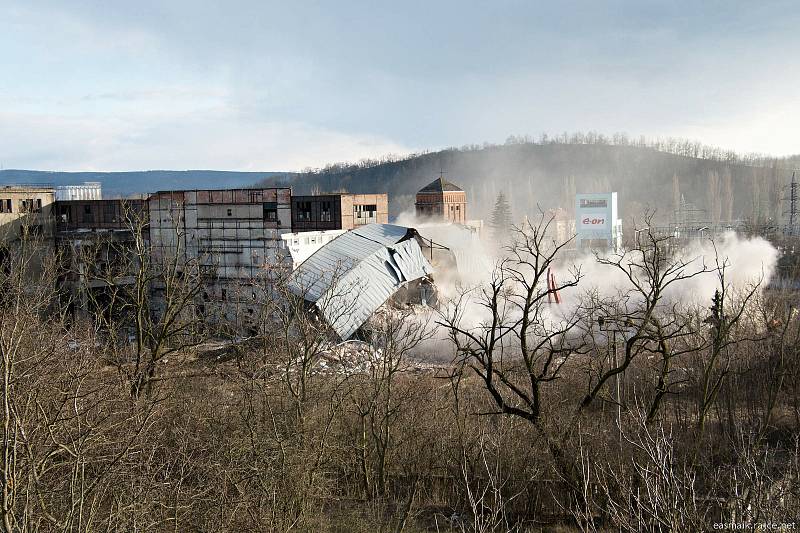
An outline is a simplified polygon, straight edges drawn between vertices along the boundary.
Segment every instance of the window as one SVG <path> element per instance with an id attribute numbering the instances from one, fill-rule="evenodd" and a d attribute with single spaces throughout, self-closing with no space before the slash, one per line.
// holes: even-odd
<path id="1" fill-rule="evenodd" d="M 41 199 L 35 199 L 29 198 L 20 201 L 20 212 L 25 213 L 37 213 L 41 212 L 42 208 L 42 204 Z"/>
<path id="2" fill-rule="evenodd" d="M 364 219 L 373 218 L 376 216 L 377 208 L 376 204 L 365 204 L 363 205 L 354 205 L 354 213 L 357 219 Z"/>
<path id="3" fill-rule="evenodd" d="M 0 213 L 11 213 L 12 211 L 12 203 L 11 199 L 0 199 Z"/>
<path id="4" fill-rule="evenodd" d="M 91 205 L 87 204 L 84 205 L 82 220 L 83 223 L 93 223 L 94 221 L 94 216 L 93 214 Z"/>
<path id="5" fill-rule="evenodd" d="M 580 208 L 607 208 L 607 199 L 580 199 Z"/>
<path id="6" fill-rule="evenodd" d="M 277 202 L 264 202 L 263 205 L 263 219 L 267 221 L 277 221 L 278 219 L 277 206 Z"/>
<path id="7" fill-rule="evenodd" d="M 321 221 L 331 221 L 331 201 L 322 201 L 321 204 L 321 218 L 320 216 Z"/>
<path id="8" fill-rule="evenodd" d="M 227 209 L 227 216 L 232 216 L 232 209 L 228 208 L 230 209 Z"/>
<path id="9" fill-rule="evenodd" d="M 108 223 L 109 222 L 117 222 L 116 207 L 115 203 L 110 202 L 104 204 L 103 208 L 103 212 L 104 222 Z"/>
<path id="10" fill-rule="evenodd" d="M 310 221 L 312 212 L 311 201 L 300 201 L 296 203 L 297 211 L 297 219 L 301 221 Z"/>

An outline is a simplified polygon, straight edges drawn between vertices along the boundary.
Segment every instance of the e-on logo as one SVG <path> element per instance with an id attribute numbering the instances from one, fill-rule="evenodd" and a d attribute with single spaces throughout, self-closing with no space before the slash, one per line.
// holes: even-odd
<path id="1" fill-rule="evenodd" d="M 605 219 L 603 218 L 591 218 L 587 217 L 581 220 L 582 225 L 604 225 L 605 223 Z"/>

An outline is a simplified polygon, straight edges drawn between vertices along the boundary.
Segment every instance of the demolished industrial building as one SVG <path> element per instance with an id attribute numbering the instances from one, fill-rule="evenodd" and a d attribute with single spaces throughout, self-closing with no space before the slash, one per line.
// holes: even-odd
<path id="1" fill-rule="evenodd" d="M 326 244 L 298 266 L 292 275 L 290 286 L 291 292 L 316 307 L 321 315 L 341 339 L 348 339 L 383 305 L 402 288 L 416 282 L 418 301 L 424 304 L 430 302 L 433 296 L 433 288 L 430 282 L 433 268 L 424 255 L 420 245 L 419 234 L 412 228 L 388 224 L 370 224 L 349 231 Z"/>

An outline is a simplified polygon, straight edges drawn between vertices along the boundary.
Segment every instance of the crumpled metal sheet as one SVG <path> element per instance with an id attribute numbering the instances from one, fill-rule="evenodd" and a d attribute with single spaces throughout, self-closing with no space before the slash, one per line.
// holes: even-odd
<path id="1" fill-rule="evenodd" d="M 290 288 L 293 293 L 315 304 L 330 325 L 342 339 L 349 339 L 365 321 L 404 284 L 424 277 L 433 273 L 433 268 L 425 257 L 410 228 L 385 224 L 371 224 L 344 234 L 325 245 L 301 264 L 293 274 Z"/>

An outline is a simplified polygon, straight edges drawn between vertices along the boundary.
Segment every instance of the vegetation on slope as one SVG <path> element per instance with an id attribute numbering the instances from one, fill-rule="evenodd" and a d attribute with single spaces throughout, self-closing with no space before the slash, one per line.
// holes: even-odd
<path id="1" fill-rule="evenodd" d="M 618 191 L 622 216 L 639 216 L 645 208 L 656 209 L 660 220 L 669 220 L 682 197 L 705 211 L 709 221 L 747 218 L 782 220 L 785 187 L 791 177 L 791 168 L 799 162 L 797 157 L 780 159 L 756 155 L 742 155 L 689 141 L 672 139 L 651 141 L 618 135 L 578 134 L 548 138 L 511 137 L 502 145 L 475 145 L 376 160 L 364 160 L 355 164 L 333 164 L 321 169 L 308 169 L 292 178 L 291 183 L 296 192 L 309 193 L 313 191 L 386 192 L 390 194 L 390 214 L 395 215 L 412 208 L 416 191 L 444 172 L 444 176 L 466 190 L 470 204 L 470 217 L 486 219 L 499 191 L 505 191 L 516 217 L 536 214 L 538 206 L 571 208 L 575 193 Z"/>

